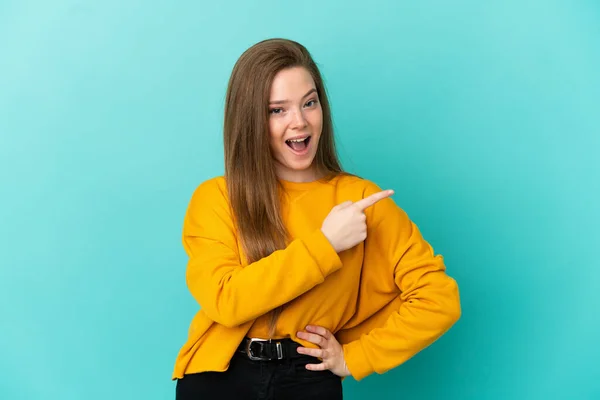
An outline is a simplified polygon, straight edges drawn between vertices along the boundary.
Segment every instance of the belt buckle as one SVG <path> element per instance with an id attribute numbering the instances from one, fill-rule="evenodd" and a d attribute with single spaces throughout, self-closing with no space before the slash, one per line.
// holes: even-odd
<path id="1" fill-rule="evenodd" d="M 251 349 L 252 343 L 257 342 L 267 342 L 271 343 L 271 339 L 264 339 L 250 338 L 246 346 L 246 353 L 250 360 L 257 361 L 269 361 L 275 359 L 279 360 L 283 359 L 283 353 L 282 346 L 281 342 L 275 342 L 277 354 L 277 358 L 261 357 L 254 356 Z"/>

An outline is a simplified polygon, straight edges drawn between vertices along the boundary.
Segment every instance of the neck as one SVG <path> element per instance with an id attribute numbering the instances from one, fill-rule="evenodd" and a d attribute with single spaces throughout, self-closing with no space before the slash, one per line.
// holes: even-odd
<path id="1" fill-rule="evenodd" d="M 300 183 L 312 182 L 317 180 L 321 178 L 321 174 L 317 174 L 316 168 L 311 168 L 309 169 L 300 171 L 294 170 L 280 170 L 276 171 L 277 176 L 279 179 L 291 182 Z"/>

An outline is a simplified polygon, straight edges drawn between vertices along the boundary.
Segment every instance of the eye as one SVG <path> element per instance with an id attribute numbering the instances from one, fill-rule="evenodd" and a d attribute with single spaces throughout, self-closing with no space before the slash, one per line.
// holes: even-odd
<path id="1" fill-rule="evenodd" d="M 269 112 L 271 114 L 280 114 L 283 110 L 280 108 L 273 108 L 275 109 L 270 109 Z"/>
<path id="2" fill-rule="evenodd" d="M 313 99 L 314 100 L 311 100 L 308 102 L 306 104 L 307 107 L 311 107 L 315 105 L 316 105 L 317 101 Z"/>

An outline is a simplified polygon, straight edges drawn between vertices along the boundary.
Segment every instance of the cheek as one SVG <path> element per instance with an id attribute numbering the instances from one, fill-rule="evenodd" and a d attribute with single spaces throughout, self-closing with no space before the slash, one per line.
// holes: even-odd
<path id="1" fill-rule="evenodd" d="M 321 133 L 323 118 L 322 113 L 320 109 L 313 111 L 309 117 L 309 121 L 312 127 L 316 129 L 317 131 L 316 133 L 320 134 Z"/>
<path id="2" fill-rule="evenodd" d="M 280 143 L 283 137 L 284 130 L 282 128 L 281 123 L 273 119 L 269 121 L 269 126 L 270 142 L 272 147 L 276 147 L 281 144 Z"/>

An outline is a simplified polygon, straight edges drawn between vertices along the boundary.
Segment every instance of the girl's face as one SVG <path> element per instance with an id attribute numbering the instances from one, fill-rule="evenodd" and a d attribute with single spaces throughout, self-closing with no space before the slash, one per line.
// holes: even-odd
<path id="1" fill-rule="evenodd" d="M 272 83 L 269 102 L 269 118 L 270 146 L 275 162 L 277 175 L 280 179 L 296 182 L 308 182 L 317 179 L 316 172 L 313 167 L 313 162 L 317 149 L 322 129 L 322 110 L 314 81 L 308 71 L 300 66 L 280 71 L 275 77 Z"/>

